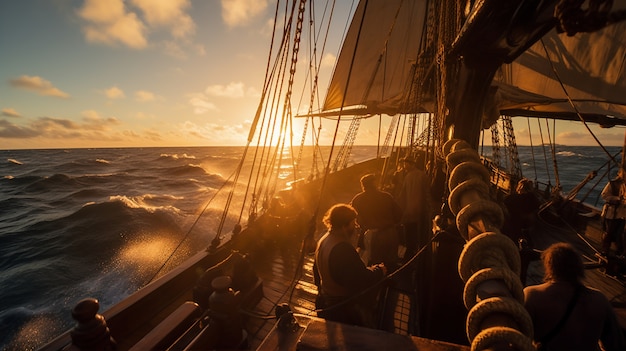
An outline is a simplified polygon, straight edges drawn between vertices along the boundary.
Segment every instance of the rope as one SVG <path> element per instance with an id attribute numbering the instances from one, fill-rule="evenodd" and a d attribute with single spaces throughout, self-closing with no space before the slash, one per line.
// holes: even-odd
<path id="1" fill-rule="evenodd" d="M 533 163 L 532 161 L 534 172 L 534 180 L 536 184 L 538 177 L 537 175 L 536 160 L 534 152 L 534 148 L 532 138 L 530 122 L 530 118 L 527 117 L 527 121 L 529 134 L 530 145 L 532 158 Z"/>

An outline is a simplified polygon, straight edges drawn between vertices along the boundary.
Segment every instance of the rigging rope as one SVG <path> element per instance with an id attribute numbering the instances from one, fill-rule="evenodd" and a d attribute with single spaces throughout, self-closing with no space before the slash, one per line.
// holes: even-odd
<path id="1" fill-rule="evenodd" d="M 533 143 L 532 136 L 531 132 L 530 119 L 531 118 L 527 117 L 528 130 L 529 134 L 530 145 L 531 151 L 532 161 L 534 172 L 534 181 L 536 185 L 538 179 L 537 172 L 536 164 L 536 160 L 534 152 L 534 148 Z"/>

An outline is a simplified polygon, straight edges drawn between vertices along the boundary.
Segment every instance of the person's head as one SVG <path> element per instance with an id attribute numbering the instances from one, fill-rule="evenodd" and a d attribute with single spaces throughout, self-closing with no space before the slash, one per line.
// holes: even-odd
<path id="1" fill-rule="evenodd" d="M 403 168 L 406 169 L 410 169 L 416 166 L 415 161 L 413 158 L 409 157 L 405 157 L 401 159 L 401 163 L 403 164 Z"/>
<path id="2" fill-rule="evenodd" d="M 376 176 L 372 173 L 368 174 L 367 174 L 360 178 L 360 182 L 362 190 L 372 190 L 376 189 Z"/>
<path id="3" fill-rule="evenodd" d="M 533 183 L 530 179 L 526 178 L 523 178 L 518 181 L 516 188 L 516 193 L 520 194 L 532 192 L 533 190 Z"/>
<path id="4" fill-rule="evenodd" d="M 554 243 L 544 251 L 541 256 L 543 264 L 545 270 L 544 281 L 564 281 L 576 284 L 580 283 L 584 277 L 584 266 L 580 255 L 572 245 L 567 243 Z"/>
<path id="5" fill-rule="evenodd" d="M 336 204 L 329 209 L 324 216 L 323 221 L 329 230 L 334 230 L 349 229 L 352 231 L 356 230 L 356 221 L 357 213 L 355 209 L 351 206 L 347 204 Z"/>

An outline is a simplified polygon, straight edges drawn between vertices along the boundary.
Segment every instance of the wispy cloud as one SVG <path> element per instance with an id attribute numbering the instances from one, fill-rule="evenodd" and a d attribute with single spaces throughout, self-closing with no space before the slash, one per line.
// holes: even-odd
<path id="1" fill-rule="evenodd" d="M 125 98 L 125 93 L 121 89 L 116 86 L 104 90 L 104 94 L 110 99 L 120 99 Z"/>
<path id="2" fill-rule="evenodd" d="M 201 94 L 193 94 L 189 99 L 189 103 L 193 109 L 195 114 L 203 114 L 209 111 L 216 111 L 218 110 L 217 106 L 213 103 L 209 101 L 207 97 Z"/>
<path id="3" fill-rule="evenodd" d="M 252 87 L 245 87 L 245 84 L 242 82 L 232 82 L 227 85 L 214 85 L 208 86 L 205 90 L 206 95 L 210 96 L 219 97 L 235 98 L 250 97 L 259 97 L 260 95 L 259 91 Z"/>
<path id="4" fill-rule="evenodd" d="M 141 102 L 146 102 L 155 100 L 156 98 L 155 94 L 151 92 L 143 90 L 140 90 L 135 92 L 135 100 Z"/>
<path id="5" fill-rule="evenodd" d="M 21 117 L 21 114 L 16 111 L 15 109 L 11 108 L 3 108 L 0 113 L 2 116 L 9 117 Z"/>
<path id="6" fill-rule="evenodd" d="M 242 124 L 233 124 L 231 125 L 227 124 L 207 123 L 203 125 L 199 125 L 189 121 L 187 121 L 180 127 L 181 131 L 187 135 L 205 140 L 219 140 L 225 145 L 240 145 L 242 140 L 245 140 L 249 129 L 250 121 L 246 121 Z"/>
<path id="7" fill-rule="evenodd" d="M 334 67 L 336 59 L 336 57 L 335 55 L 330 53 L 326 53 L 323 57 L 321 63 L 321 67 Z"/>
<path id="8" fill-rule="evenodd" d="M 267 8 L 268 2 L 267 0 L 221 0 L 222 10 L 222 20 L 230 27 L 243 26 L 249 23 L 254 18 L 262 13 Z"/>
<path id="9" fill-rule="evenodd" d="M 10 81 L 11 86 L 27 90 L 32 91 L 40 95 L 47 96 L 57 97 L 62 98 L 68 98 L 71 96 L 57 88 L 49 81 L 42 78 L 38 76 L 30 76 L 24 75 L 18 78 L 12 79 Z"/>
<path id="10" fill-rule="evenodd" d="M 205 89 L 205 93 L 210 96 L 224 97 L 235 98 L 239 98 L 244 96 L 244 82 L 232 82 L 225 86 L 223 85 L 214 85 L 210 86 Z"/>

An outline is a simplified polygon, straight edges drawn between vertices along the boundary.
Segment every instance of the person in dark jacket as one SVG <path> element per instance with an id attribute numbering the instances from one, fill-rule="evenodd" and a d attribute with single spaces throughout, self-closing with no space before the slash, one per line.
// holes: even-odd
<path id="1" fill-rule="evenodd" d="M 402 210 L 396 201 L 390 193 L 379 190 L 376 184 L 376 176 L 373 174 L 367 174 L 360 179 L 362 191 L 352 198 L 351 204 L 357 212 L 357 221 L 363 233 L 365 245 L 365 252 L 367 252 L 365 264 L 384 263 L 388 270 L 394 271 L 398 263 L 398 259 L 399 235 L 397 229 L 402 216 Z"/>
<path id="2" fill-rule="evenodd" d="M 318 287 L 318 297 L 315 302 L 319 317 L 348 324 L 374 327 L 373 310 L 372 306 L 375 305 L 376 291 L 366 294 L 360 294 L 365 290 L 383 279 L 387 271 L 383 263 L 368 267 L 362 262 L 356 250 L 351 243 L 351 239 L 356 233 L 358 226 L 356 221 L 357 213 L 353 207 L 347 204 L 337 204 L 330 208 L 325 215 L 323 220 L 328 229 L 325 235 L 319 239 L 315 253 L 314 272 L 315 283 Z"/>

